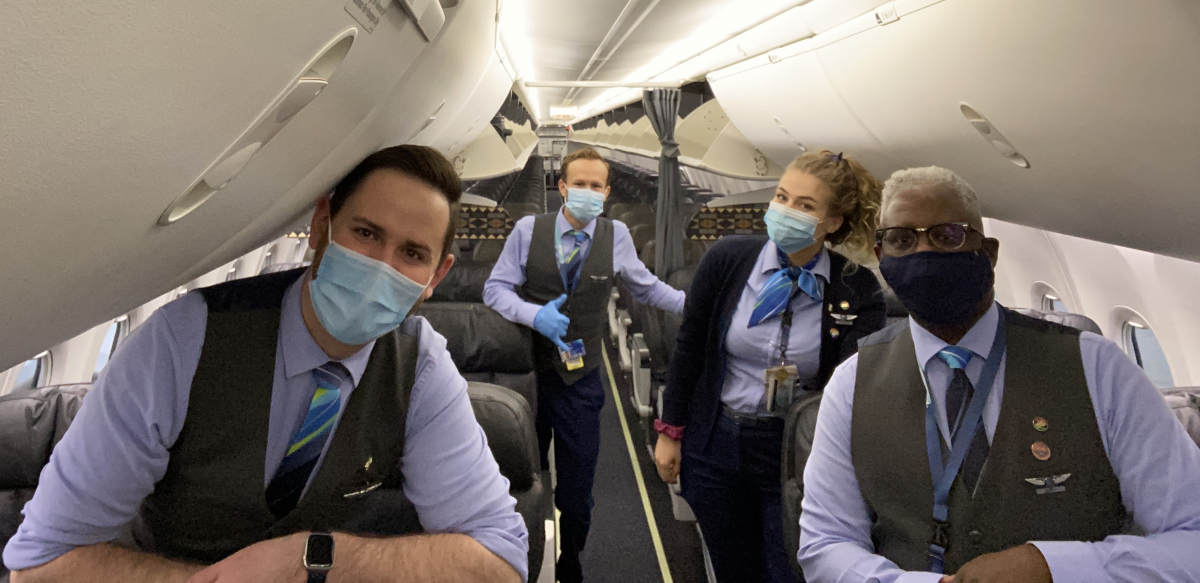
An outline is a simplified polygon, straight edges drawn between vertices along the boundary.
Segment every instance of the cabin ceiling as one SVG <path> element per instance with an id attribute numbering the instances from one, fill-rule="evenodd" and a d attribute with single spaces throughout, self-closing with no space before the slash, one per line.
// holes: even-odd
<path id="1" fill-rule="evenodd" d="M 787 9 L 806 2 L 797 0 L 757 0 L 753 2 L 720 0 L 596 0 L 585 2 L 564 2 L 560 0 L 506 0 L 501 17 L 501 38 L 520 79 L 525 82 L 567 81 L 644 82 L 668 71 L 678 64 Z M 584 111 L 610 89 L 527 88 L 526 95 L 531 112 L 542 123 L 551 122 L 550 107 L 574 106 Z"/>

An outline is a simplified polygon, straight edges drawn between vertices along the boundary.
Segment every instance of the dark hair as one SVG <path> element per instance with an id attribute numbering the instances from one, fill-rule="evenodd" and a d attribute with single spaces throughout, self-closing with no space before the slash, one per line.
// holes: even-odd
<path id="1" fill-rule="evenodd" d="M 439 191 L 449 203 L 450 217 L 443 243 L 442 259 L 450 252 L 459 222 L 459 211 L 462 188 L 461 181 L 451 162 L 435 149 L 416 145 L 400 145 L 383 149 L 367 157 L 338 182 L 330 199 L 331 218 L 337 215 L 351 195 L 355 193 L 370 174 L 378 170 L 392 170 L 421 181 Z"/>
<path id="2" fill-rule="evenodd" d="M 576 160 L 596 160 L 602 162 L 606 169 L 606 186 L 611 176 L 611 169 L 607 161 L 594 148 L 588 147 L 572 153 L 563 158 L 560 168 L 561 178 L 565 183 L 567 179 L 569 165 Z"/>

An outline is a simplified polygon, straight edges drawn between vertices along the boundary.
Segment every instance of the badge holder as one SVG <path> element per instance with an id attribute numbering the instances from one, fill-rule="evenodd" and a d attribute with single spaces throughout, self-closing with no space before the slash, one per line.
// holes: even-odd
<path id="1" fill-rule="evenodd" d="M 765 394 L 765 408 L 767 412 L 776 413 L 785 412 L 795 399 L 798 376 L 798 370 L 795 365 L 789 364 L 778 356 L 779 348 L 777 344 L 773 342 L 768 345 L 769 352 L 773 357 L 774 366 L 768 367 L 764 372 Z"/>
<path id="2" fill-rule="evenodd" d="M 568 343 L 568 351 L 559 350 L 560 355 L 568 371 L 573 371 L 583 368 L 584 364 L 583 357 L 586 353 L 583 340 L 578 339 Z"/>

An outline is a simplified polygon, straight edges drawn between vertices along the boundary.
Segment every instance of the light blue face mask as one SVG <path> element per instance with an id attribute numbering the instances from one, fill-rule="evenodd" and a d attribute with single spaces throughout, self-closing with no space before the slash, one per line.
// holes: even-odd
<path id="1" fill-rule="evenodd" d="M 779 249 L 788 254 L 796 252 L 811 246 L 815 241 L 814 234 L 820 220 L 808 214 L 776 202 L 772 200 L 764 217 L 769 237 Z"/>
<path id="2" fill-rule="evenodd" d="M 605 197 L 603 193 L 581 188 L 569 188 L 565 207 L 577 220 L 585 224 L 589 223 L 603 212 Z"/>
<path id="3" fill-rule="evenodd" d="M 361 345 L 378 338 L 398 327 L 418 301 L 427 286 L 414 281 L 384 263 L 367 257 L 337 244 L 330 238 L 315 278 L 309 284 L 314 310 L 321 324 L 334 338 L 348 345 Z"/>

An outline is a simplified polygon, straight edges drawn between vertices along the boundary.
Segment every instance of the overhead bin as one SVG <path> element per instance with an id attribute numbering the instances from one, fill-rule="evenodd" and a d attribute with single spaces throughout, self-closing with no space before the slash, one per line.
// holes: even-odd
<path id="1" fill-rule="evenodd" d="M 511 174 L 524 168 L 530 156 L 535 150 L 538 144 L 536 134 L 526 125 L 519 126 L 507 121 L 506 125 L 515 133 L 504 141 L 489 124 L 464 150 L 452 159 L 463 180 L 478 180 Z"/>
<path id="2" fill-rule="evenodd" d="M 1177 236 L 1197 228 L 1193 192 L 1200 179 L 1200 102 L 1194 98 L 1200 91 L 1200 41 L 1196 27 L 1196 9 L 1172 0 L 1107 3 L 1102 8 L 1086 0 L 897 0 L 801 42 L 709 76 L 714 92 L 732 119 L 751 141 L 776 159 L 791 154 L 782 127 L 807 147 L 828 146 L 862 158 L 881 178 L 899 167 L 938 164 L 955 170 L 978 189 L 987 216 L 1057 232 L 1195 260 L 1200 258 L 1200 239 Z M 1006 140 L 994 140 L 975 123 L 982 118 Z M 1014 163 L 1023 157 L 1030 168 Z"/>
<path id="3" fill-rule="evenodd" d="M 695 110 L 678 125 L 675 136 L 680 145 L 680 160 L 683 164 L 733 177 L 759 179 L 781 177 L 783 172 L 783 166 L 771 160 L 753 145 L 727 115 L 718 100 L 710 100 Z"/>
<path id="4" fill-rule="evenodd" d="M 491 121 L 510 93 L 513 85 L 513 80 L 497 56 L 494 52 L 469 96 L 453 116 L 449 116 L 446 124 L 437 128 L 432 126 L 414 139 L 417 143 L 426 133 L 437 131 L 437 136 L 425 142 L 452 159 L 486 129 L 491 130 Z"/>
<path id="5" fill-rule="evenodd" d="M 341 3 L 268 1 L 222 4 L 220 9 L 190 4 L 153 7 L 130 3 L 0 4 L 0 52 L 12 63 L 0 92 L 6 152 L 0 159 L 0 171 L 6 178 L 0 220 L 11 252 L 0 260 L 6 283 L 0 290 L 0 302 L 22 308 L 0 314 L 0 370 L 27 355 L 33 348 L 53 345 L 113 315 L 133 308 L 266 242 L 305 210 L 355 162 L 382 145 L 407 141 L 440 100 L 445 70 L 476 71 L 464 90 L 469 92 L 494 49 L 496 2 L 470 2 L 446 11 L 446 22 L 430 43 L 399 8 L 388 9 L 369 33 Z M 164 227 L 156 223 L 168 205 L 192 188 L 297 80 L 306 76 L 312 60 L 352 29 L 357 31 L 349 48 L 324 79 L 328 85 L 251 157 L 217 194 L 181 220 Z M 58 232 L 88 232 L 88 246 L 61 247 Z M 63 18 L 64 10 L 87 18 Z"/>

